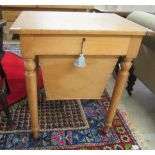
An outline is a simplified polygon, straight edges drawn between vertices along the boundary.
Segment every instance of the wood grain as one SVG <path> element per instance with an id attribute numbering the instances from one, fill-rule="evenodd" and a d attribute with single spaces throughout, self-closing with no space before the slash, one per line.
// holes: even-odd
<path id="1" fill-rule="evenodd" d="M 2 11 L 2 13 L 3 19 L 4 19 L 8 22 L 14 22 L 20 14 L 22 12 L 17 10 L 15 11 Z"/>
<path id="2" fill-rule="evenodd" d="M 137 55 L 142 41 L 142 37 L 136 36 L 137 37 L 132 37 L 130 41 L 129 46 L 127 52 L 127 57 L 130 58 L 136 58 Z"/>
<path id="3" fill-rule="evenodd" d="M 104 130 L 107 134 L 108 133 L 111 126 L 112 126 L 112 122 L 115 114 L 116 114 L 116 111 L 118 107 L 119 101 L 120 103 L 120 98 L 124 89 L 125 84 L 127 80 L 129 74 L 129 70 L 132 64 L 132 62 L 131 64 L 132 59 L 126 58 L 125 59 L 121 66 L 121 69 L 118 74 L 116 80 L 112 96 L 109 109 L 108 108 L 108 113 L 107 118 L 105 122 L 105 125 Z"/>
<path id="4" fill-rule="evenodd" d="M 113 70 L 119 55 L 125 56 L 125 59 L 121 67 L 121 70 L 118 75 L 116 81 L 107 118 L 106 121 L 104 131 L 108 132 L 117 109 L 119 102 L 128 74 L 131 65 L 131 61 L 136 57 L 143 36 L 152 31 L 120 17 L 114 14 L 79 13 L 55 12 L 23 12 L 18 18 L 11 28 L 11 32 L 20 34 L 22 54 L 26 62 L 26 82 L 28 97 L 30 111 L 32 123 L 32 129 L 34 137 L 38 137 L 38 131 L 37 89 L 36 79 L 35 58 L 38 57 L 41 64 L 46 94 L 48 100 L 59 99 L 81 99 L 100 98 L 107 82 Z M 86 67 L 82 68 L 77 68 L 73 66 L 75 59 L 79 56 L 81 43 L 83 37 L 87 37 L 84 44 L 83 51 L 86 58 Z"/>
<path id="5" fill-rule="evenodd" d="M 130 41 L 126 56 L 124 60 L 121 65 L 121 69 L 118 74 L 116 80 L 115 85 L 112 96 L 110 106 L 108 110 L 108 113 L 107 118 L 105 124 L 104 132 L 107 133 L 108 133 L 111 126 L 112 126 L 112 122 L 118 106 L 121 96 L 125 86 L 125 84 L 127 80 L 129 73 L 129 69 L 130 69 L 132 64 L 132 60 L 137 56 L 142 39 L 142 37 L 136 36 L 137 37 L 132 37 Z"/>
<path id="6" fill-rule="evenodd" d="M 37 38 L 33 35 L 21 35 L 22 45 L 24 42 L 25 47 L 22 51 L 23 55 L 52 55 L 78 55 L 80 54 L 82 38 L 86 38 L 83 48 L 83 51 L 85 55 L 125 55 L 127 51 L 129 42 L 130 42 L 130 37 L 126 36 L 97 36 L 82 35 L 76 36 L 77 35 L 72 36 L 68 35 L 61 37 L 63 36 L 55 35 L 37 35 Z"/>
<path id="7" fill-rule="evenodd" d="M 27 34 L 80 34 L 85 34 L 114 35 L 144 35 L 148 31 L 152 32 L 151 30 L 147 29 L 146 28 L 121 17 L 115 14 L 107 13 L 98 13 L 74 12 L 46 12 L 34 11 L 36 12 L 28 11 L 23 11 L 12 26 L 11 26 L 10 30 L 12 33 Z"/>
<path id="8" fill-rule="evenodd" d="M 37 89 L 36 74 L 35 70 L 36 68 L 35 61 L 34 59 L 29 57 L 30 58 L 25 59 L 25 64 L 24 62 L 25 70 L 25 76 L 26 84 L 26 88 L 28 99 L 28 104 L 30 112 L 30 115 L 32 123 L 32 130 L 34 138 L 38 138 L 39 135 L 38 130 L 39 132 L 38 117 L 38 111 L 37 94 Z"/>
<path id="9" fill-rule="evenodd" d="M 75 56 L 42 56 L 38 59 L 40 59 L 40 63 L 44 77 L 44 81 L 47 100 L 66 99 L 84 99 L 101 98 L 102 95 L 106 84 L 112 72 L 117 61 L 116 57 L 110 58 L 112 57 L 98 56 L 86 56 L 86 67 L 82 68 L 78 68 L 73 65 L 74 62 L 77 57 Z"/>

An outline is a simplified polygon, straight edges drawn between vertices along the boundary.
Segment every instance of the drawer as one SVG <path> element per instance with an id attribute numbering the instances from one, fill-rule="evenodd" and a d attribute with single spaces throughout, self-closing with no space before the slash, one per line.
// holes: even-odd
<path id="1" fill-rule="evenodd" d="M 37 36 L 36 38 L 34 34 L 34 38 L 28 38 L 24 37 L 20 39 L 25 39 L 24 42 L 25 46 L 24 50 L 24 54 L 29 54 L 31 53 L 26 51 L 33 51 L 32 54 L 39 55 L 79 55 L 81 48 L 82 38 L 86 38 L 86 39 L 83 46 L 83 51 L 85 55 L 125 55 L 127 52 L 128 46 L 130 41 L 130 37 L 126 36 L 121 36 L 123 37 L 117 36 L 105 36 L 101 37 L 89 36 L 75 36 L 77 37 L 71 36 L 62 37 L 60 36 Z"/>
<path id="2" fill-rule="evenodd" d="M 78 68 L 73 65 L 74 62 L 77 57 L 75 56 L 40 56 L 39 58 L 41 67 L 42 69 L 44 84 L 46 94 L 46 98 L 47 100 L 68 99 L 97 99 L 101 98 L 107 82 L 114 68 L 117 61 L 116 57 L 94 56 L 86 56 L 86 66 L 83 68 Z"/>

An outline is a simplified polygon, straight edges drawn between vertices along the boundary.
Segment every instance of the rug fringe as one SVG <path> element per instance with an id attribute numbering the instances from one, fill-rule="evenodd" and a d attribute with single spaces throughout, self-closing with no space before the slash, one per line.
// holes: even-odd
<path id="1" fill-rule="evenodd" d="M 134 136 L 134 138 L 135 138 L 137 142 L 140 146 L 142 150 L 148 150 L 149 149 L 148 146 L 144 141 L 145 141 L 142 135 L 143 134 L 141 134 L 137 131 L 135 127 L 134 122 L 129 115 L 129 114 L 126 109 L 128 108 L 124 105 L 122 104 L 120 104 L 118 109 L 121 114 L 126 122 L 129 128 Z"/>

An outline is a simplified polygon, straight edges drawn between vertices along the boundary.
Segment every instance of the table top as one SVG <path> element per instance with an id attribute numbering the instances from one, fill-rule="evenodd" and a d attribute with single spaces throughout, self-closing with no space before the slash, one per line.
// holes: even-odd
<path id="1" fill-rule="evenodd" d="M 39 11 L 23 11 L 19 16 L 11 27 L 9 32 L 20 34 L 83 34 L 110 35 L 146 35 L 146 33 L 151 33 L 152 31 L 144 27 L 130 21 L 115 14 L 111 13 L 98 13 L 76 12 L 67 12 L 47 11 L 43 12 Z"/>

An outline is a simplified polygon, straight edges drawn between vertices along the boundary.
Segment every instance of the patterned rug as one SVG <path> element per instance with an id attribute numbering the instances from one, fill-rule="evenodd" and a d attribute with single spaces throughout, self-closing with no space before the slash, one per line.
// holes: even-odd
<path id="1" fill-rule="evenodd" d="M 64 101 L 63 100 L 59 101 L 45 101 L 44 98 L 44 90 L 41 90 L 41 97 L 42 103 L 41 101 L 38 105 L 39 123 L 40 131 L 62 130 L 76 130 L 89 128 L 88 122 L 87 120 L 82 106 L 80 100 L 76 100 Z M 30 116 L 29 112 L 27 99 L 25 99 L 20 101 L 13 105 L 10 109 L 11 114 L 14 124 L 12 130 L 7 124 L 7 119 L 3 111 L 0 112 L 0 131 L 1 133 L 24 132 L 30 132 L 31 131 L 31 127 Z"/>
<path id="2" fill-rule="evenodd" d="M 10 107 L 11 112 L 13 116 L 15 124 L 13 131 L 8 128 L 5 123 L 6 119 L 4 113 L 0 111 L 0 149 L 4 150 L 9 149 L 58 149 L 72 149 L 77 150 L 82 149 L 95 150 L 111 149 L 109 150 L 122 149 L 126 150 L 135 149 L 141 149 L 130 130 L 124 119 L 118 110 L 114 118 L 113 125 L 108 135 L 103 135 L 104 122 L 106 118 L 107 114 L 107 110 L 110 104 L 108 95 L 105 91 L 104 97 L 99 100 L 76 100 L 54 101 L 47 102 L 43 101 L 39 106 L 40 137 L 36 140 L 33 139 L 32 133 L 30 130 L 30 121 L 26 98 L 16 103 Z M 13 48 L 13 44 L 12 46 L 7 46 L 9 51 L 9 48 Z"/>
<path id="3" fill-rule="evenodd" d="M 109 106 L 109 100 L 107 95 L 100 100 L 84 100 L 76 101 L 78 100 L 56 101 L 51 101 L 46 104 L 40 104 L 41 108 L 39 109 L 44 109 L 40 114 L 40 122 L 44 122 L 42 127 L 42 123 L 40 123 L 40 129 L 41 127 L 40 136 L 38 140 L 33 140 L 32 133 L 29 129 L 30 120 L 28 119 L 26 120 L 22 118 L 30 118 L 27 116 L 28 112 L 27 105 L 27 101 L 28 100 L 24 99 L 15 104 L 10 108 L 14 115 L 14 121 L 17 121 L 18 126 L 14 127 L 17 129 L 12 131 L 13 132 L 8 131 L 7 127 L 2 127 L 3 126 L 2 120 L 1 122 L 1 129 L 3 128 L 3 131 L 0 131 L 0 149 L 4 150 L 5 149 L 66 149 L 76 149 L 74 150 L 83 149 L 114 149 L 112 150 L 119 149 L 140 149 L 140 148 L 131 132 L 119 111 L 118 111 L 114 118 L 113 125 L 108 135 L 103 135 L 102 131 L 104 126 L 104 122 L 107 114 L 107 110 Z M 74 109 L 80 109 L 81 104 L 83 109 L 87 120 L 90 127 L 83 129 L 78 128 L 74 129 L 68 129 L 64 130 L 61 123 L 65 121 L 66 118 L 60 118 L 61 126 L 53 127 L 54 121 L 59 122 L 59 116 L 63 116 L 64 110 L 64 105 L 70 105 L 78 106 L 73 108 Z M 72 116 L 68 118 L 79 123 L 83 121 L 81 119 L 81 115 L 78 110 L 76 114 L 76 119 L 74 120 L 73 113 L 69 110 Z M 0 111 L 1 120 L 6 119 L 5 118 L 4 113 Z M 51 111 L 53 107 L 59 111 L 59 113 Z M 20 116 L 18 115 L 19 113 L 23 115 Z M 46 130 L 51 126 L 51 129 Z M 68 106 L 71 108 L 72 109 L 72 106 Z M 84 125 L 83 123 L 79 125 Z"/>

